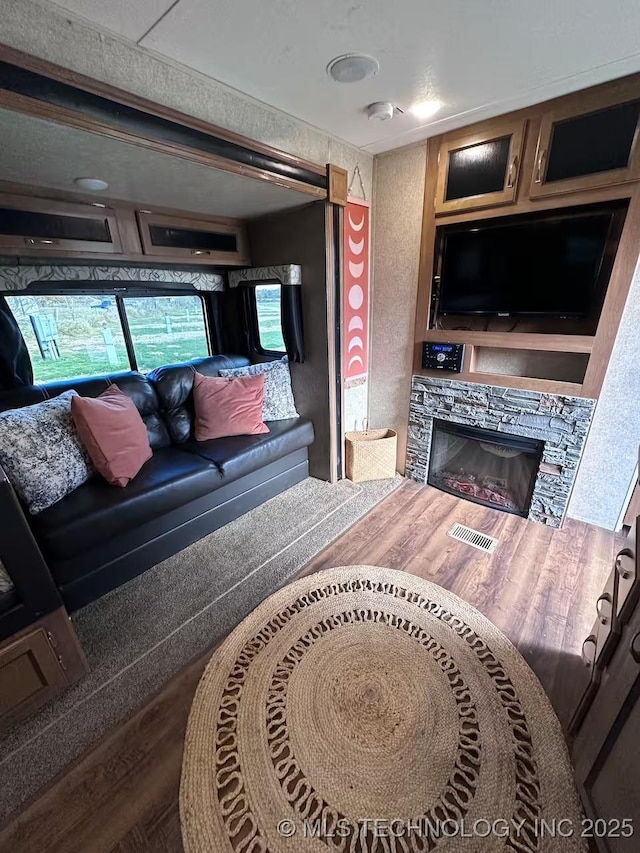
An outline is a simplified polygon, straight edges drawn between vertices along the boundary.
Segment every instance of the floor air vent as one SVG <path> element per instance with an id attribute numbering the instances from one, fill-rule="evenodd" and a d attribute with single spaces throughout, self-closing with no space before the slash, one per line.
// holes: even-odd
<path id="1" fill-rule="evenodd" d="M 448 536 L 452 538 L 470 545 L 487 553 L 493 553 L 498 545 L 498 540 L 456 522 L 448 532 Z"/>

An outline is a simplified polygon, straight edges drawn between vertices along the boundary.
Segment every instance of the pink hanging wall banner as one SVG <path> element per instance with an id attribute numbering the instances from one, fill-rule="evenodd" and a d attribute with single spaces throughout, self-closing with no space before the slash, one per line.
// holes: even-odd
<path id="1" fill-rule="evenodd" d="M 344 380 L 366 377 L 368 369 L 369 325 L 369 278 L 370 210 L 368 202 L 357 200 L 349 200 L 344 212 L 344 285 L 343 308 L 343 368 Z"/>

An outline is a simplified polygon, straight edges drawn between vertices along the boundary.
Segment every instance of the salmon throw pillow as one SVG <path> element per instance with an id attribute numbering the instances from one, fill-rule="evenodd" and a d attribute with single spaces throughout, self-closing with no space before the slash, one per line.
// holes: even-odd
<path id="1" fill-rule="evenodd" d="M 196 372 L 193 389 L 195 412 L 195 439 L 198 441 L 238 435 L 256 435 L 270 432 L 262 418 L 262 410 L 264 394 L 264 375 L 230 378 L 206 377 Z"/>
<path id="2" fill-rule="evenodd" d="M 126 487 L 152 455 L 146 427 L 133 401 L 114 384 L 96 398 L 76 396 L 72 398 L 71 413 L 78 433 L 97 471 L 112 485 Z"/>

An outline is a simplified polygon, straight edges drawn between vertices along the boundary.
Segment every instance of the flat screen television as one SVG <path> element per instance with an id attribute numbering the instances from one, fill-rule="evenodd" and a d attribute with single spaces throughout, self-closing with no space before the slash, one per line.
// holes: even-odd
<path id="1" fill-rule="evenodd" d="M 587 317 L 604 295 L 626 211 L 626 204 L 575 209 L 569 213 L 527 214 L 439 228 L 437 258 L 440 280 L 438 314 L 506 316 L 549 316 L 573 318 Z"/>

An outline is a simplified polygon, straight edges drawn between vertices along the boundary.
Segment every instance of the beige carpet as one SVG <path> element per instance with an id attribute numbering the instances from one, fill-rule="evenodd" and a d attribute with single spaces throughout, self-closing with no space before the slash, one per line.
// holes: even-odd
<path id="1" fill-rule="evenodd" d="M 580 832 L 581 812 L 560 724 L 535 675 L 506 637 L 473 607 L 439 586 L 405 573 L 366 565 L 328 570 L 295 582 L 271 596 L 241 623 L 214 654 L 198 688 L 187 728 L 180 797 L 183 836 L 186 853 L 314 851 L 322 848 L 363 853 L 407 853 L 411 851 L 517 851 L 521 853 L 586 851 Z M 574 838 L 543 837 L 541 827 L 562 819 L 576 829 Z"/>
<path id="2" fill-rule="evenodd" d="M 98 738 L 136 708 L 193 659 L 209 649 L 271 593 L 288 581 L 303 565 L 400 484 L 401 479 L 355 484 L 345 480 L 333 485 L 309 478 L 74 614 L 73 621 L 89 663 L 90 673 L 61 697 L 0 737 L 0 820 L 51 779 Z"/>

